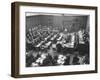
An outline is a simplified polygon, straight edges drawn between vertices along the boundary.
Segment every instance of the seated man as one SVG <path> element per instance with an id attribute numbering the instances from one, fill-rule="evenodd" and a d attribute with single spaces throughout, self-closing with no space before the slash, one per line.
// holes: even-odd
<path id="1" fill-rule="evenodd" d="M 73 57 L 72 62 L 73 65 L 77 65 L 80 64 L 79 61 L 79 52 L 74 52 L 72 59 Z"/>
<path id="2" fill-rule="evenodd" d="M 79 41 L 78 50 L 80 54 L 81 55 L 85 55 L 85 54 L 89 55 L 89 36 L 85 31 L 84 29 L 83 31 L 79 31 Z"/>
<path id="3" fill-rule="evenodd" d="M 73 33 L 69 34 L 71 35 L 70 39 L 68 43 L 63 44 L 64 47 L 73 48 L 74 48 L 75 38 L 75 34 Z"/>
<path id="4" fill-rule="evenodd" d="M 57 64 L 60 65 L 64 65 L 65 63 L 66 58 L 67 60 L 66 56 L 62 55 L 59 55 L 57 60 Z"/>
<path id="5" fill-rule="evenodd" d="M 33 44 L 34 42 L 31 36 L 29 36 L 31 35 L 27 33 L 26 36 L 26 50 L 27 52 L 33 49 Z"/>
<path id="6" fill-rule="evenodd" d="M 58 53 L 61 53 L 63 46 L 62 48 L 62 44 L 58 43 L 57 45 L 56 43 L 56 48 Z"/>
<path id="7" fill-rule="evenodd" d="M 33 61 L 34 63 L 35 59 L 33 55 L 31 54 L 33 53 L 27 53 L 26 56 L 26 67 L 30 67 Z"/>
<path id="8" fill-rule="evenodd" d="M 84 44 L 83 36 L 84 32 L 83 28 L 82 30 L 79 30 L 78 33 L 79 40 L 79 44 Z"/>
<path id="9" fill-rule="evenodd" d="M 45 60 L 46 58 L 46 54 L 40 54 L 36 60 L 37 61 L 33 62 L 31 66 L 33 66 L 34 67 L 43 65 L 44 58 Z"/>

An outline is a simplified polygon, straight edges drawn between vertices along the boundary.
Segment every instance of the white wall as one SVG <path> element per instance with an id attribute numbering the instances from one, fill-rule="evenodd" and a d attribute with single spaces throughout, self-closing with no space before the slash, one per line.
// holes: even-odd
<path id="1" fill-rule="evenodd" d="M 16 1 L 26 1 L 35 2 L 48 3 L 63 4 L 70 4 L 83 5 L 94 6 L 98 6 L 99 10 L 100 8 L 100 0 L 1 0 L 0 5 L 0 80 L 18 80 L 16 79 L 11 77 L 10 76 L 11 60 L 10 61 L 11 57 L 11 2 Z M 98 59 L 99 66 L 98 64 L 99 69 L 99 73 L 95 74 L 88 74 L 72 75 L 56 76 L 49 77 L 45 77 L 31 78 L 27 78 L 17 79 L 19 80 L 100 80 L 100 54 L 98 54 L 99 61 Z M 98 14 L 99 21 L 98 19 L 99 22 L 100 19 L 100 10 Z M 98 27 L 98 32 L 100 35 L 100 27 Z M 99 44 L 98 42 L 99 45 L 100 43 L 100 37 L 98 37 Z M 99 25 L 97 26 L 100 26 L 100 22 Z M 100 49 L 99 52 L 97 53 L 100 53 Z"/>

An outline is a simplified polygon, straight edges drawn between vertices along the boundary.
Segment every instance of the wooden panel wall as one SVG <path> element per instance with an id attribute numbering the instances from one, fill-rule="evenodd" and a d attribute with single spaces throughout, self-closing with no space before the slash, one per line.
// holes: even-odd
<path id="1" fill-rule="evenodd" d="M 85 28 L 88 26 L 86 25 L 90 23 L 89 22 L 87 23 L 88 18 L 87 20 L 88 17 L 86 16 L 60 16 L 46 15 L 38 15 L 34 16 L 27 16 L 26 19 L 26 29 L 34 27 L 38 26 L 36 25 L 48 26 L 46 27 L 50 26 L 51 28 L 62 29 L 67 28 L 69 32 L 76 31 L 77 31 L 81 28 Z"/>

